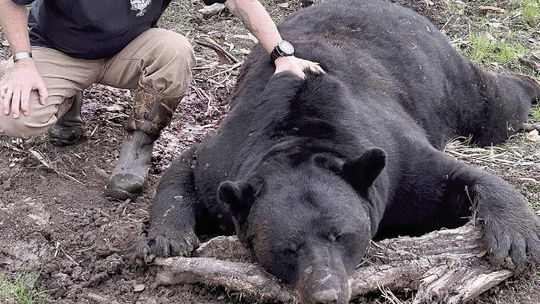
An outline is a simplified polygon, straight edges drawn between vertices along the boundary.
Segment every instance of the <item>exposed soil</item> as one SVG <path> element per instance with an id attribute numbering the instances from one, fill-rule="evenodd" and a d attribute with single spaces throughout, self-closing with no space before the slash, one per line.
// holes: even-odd
<path id="1" fill-rule="evenodd" d="M 148 186 L 143 196 L 133 201 L 112 201 L 104 197 L 103 190 L 117 158 L 123 137 L 122 122 L 130 112 L 131 96 L 129 91 L 96 85 L 84 92 L 85 139 L 79 144 L 72 147 L 58 148 L 49 143 L 46 135 L 23 140 L 10 138 L 0 135 L 0 272 L 14 274 L 26 270 L 41 270 L 38 288 L 50 290 L 49 303 L 224 303 L 237 302 L 241 296 L 223 290 L 196 285 L 162 287 L 155 284 L 154 269 L 146 269 L 131 260 L 129 254 L 131 246 L 135 243 L 147 217 L 157 180 L 172 159 L 192 144 L 200 141 L 215 129 L 228 110 L 228 97 L 238 70 L 229 63 L 219 63 L 214 51 L 195 45 L 199 65 L 194 71 L 194 83 L 177 110 L 171 126 L 166 129 L 157 143 L 153 156 L 153 165 Z M 540 159 L 539 145 L 518 136 L 508 146 L 514 162 L 520 162 L 519 169 L 501 162 L 480 161 L 465 152 L 457 156 L 465 161 L 473 162 L 501 175 L 518 187 L 536 209 L 540 209 L 540 167 L 533 161 Z M 185 33 L 192 39 L 196 33 L 206 33 L 240 60 L 253 43 L 246 31 L 236 20 L 226 13 L 206 19 L 195 11 L 203 6 L 198 2 L 187 11 L 194 13 L 195 18 L 188 24 L 165 17 L 161 26 Z M 540 279 L 538 274 L 508 283 L 482 297 L 478 303 L 535 303 L 540 297 Z M 468 30 L 458 21 L 453 21 L 442 0 L 429 5 L 427 1 L 397 0 L 425 15 L 452 37 L 463 35 Z M 300 8 L 301 1 L 288 1 L 288 6 L 275 4 L 268 7 L 271 14 L 279 18 Z M 174 2 L 170 8 L 171 15 L 185 15 L 185 6 Z M 377 296 L 358 300 L 358 302 L 386 300 Z M 475 6 L 471 6 L 467 18 L 475 20 Z M 7 59 L 8 49 L 0 47 L 0 58 Z"/>

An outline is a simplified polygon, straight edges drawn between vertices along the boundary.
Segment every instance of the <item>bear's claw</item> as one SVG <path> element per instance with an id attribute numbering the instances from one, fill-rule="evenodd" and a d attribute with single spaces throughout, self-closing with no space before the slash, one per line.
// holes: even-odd
<path id="1" fill-rule="evenodd" d="M 137 256 L 143 259 L 145 263 L 149 263 L 156 257 L 190 256 L 193 251 L 198 245 L 198 237 L 193 233 L 186 234 L 179 238 L 177 237 L 170 237 L 162 234 L 152 237 L 150 236 L 141 238 L 137 247 Z"/>
<path id="2" fill-rule="evenodd" d="M 540 265 L 540 221 L 536 215 L 532 214 L 523 218 L 518 221 L 499 220 L 495 221 L 486 222 L 484 229 L 484 242 L 490 256 L 490 262 L 495 266 L 500 266 L 507 257 L 510 257 L 514 265 L 518 271 L 524 270 L 529 264 L 534 265 Z"/>

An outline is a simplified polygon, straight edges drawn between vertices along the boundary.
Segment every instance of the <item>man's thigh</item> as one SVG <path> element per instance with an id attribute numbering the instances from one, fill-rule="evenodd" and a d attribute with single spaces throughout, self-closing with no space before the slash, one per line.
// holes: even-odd
<path id="1" fill-rule="evenodd" d="M 32 91 L 29 104 L 29 111 L 27 116 L 22 115 L 16 119 L 11 116 L 0 113 L 0 132 L 15 137 L 26 137 L 45 132 L 49 128 L 56 123 L 57 117 L 67 110 L 62 105 L 65 99 L 70 97 L 89 86 L 97 80 L 104 60 L 84 60 L 70 57 L 61 52 L 50 48 L 40 47 L 33 47 L 32 51 L 35 64 L 39 72 L 43 78 L 48 92 L 48 97 L 45 105 L 40 105 L 37 91 Z M 11 58 L 6 64 L 4 69 L 0 63 L 0 69 L 2 69 L 4 74 L 0 82 L 0 86 L 6 82 L 13 69 L 14 64 Z"/>
<path id="2" fill-rule="evenodd" d="M 150 93 L 154 93 L 161 97 L 176 98 L 183 95 L 191 80 L 191 69 L 196 63 L 191 45 L 186 37 L 172 31 L 161 29 L 152 28 L 143 33 L 129 44 L 120 52 L 106 62 L 103 74 L 100 83 L 120 88 L 133 89 L 141 87 Z"/>

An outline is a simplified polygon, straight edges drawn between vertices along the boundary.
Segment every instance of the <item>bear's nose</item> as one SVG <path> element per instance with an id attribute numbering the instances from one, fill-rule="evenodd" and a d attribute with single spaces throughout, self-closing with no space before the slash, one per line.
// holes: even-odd
<path id="1" fill-rule="evenodd" d="M 314 293 L 312 298 L 313 298 L 315 304 L 337 304 L 339 299 L 339 293 L 337 290 L 333 289 L 326 289 L 328 290 L 318 291 Z"/>

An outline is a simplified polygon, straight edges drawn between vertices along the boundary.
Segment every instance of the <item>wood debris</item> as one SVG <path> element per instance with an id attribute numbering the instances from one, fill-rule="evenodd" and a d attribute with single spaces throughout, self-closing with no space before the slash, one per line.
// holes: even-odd
<path id="1" fill-rule="evenodd" d="M 438 299 L 442 303 L 463 303 L 473 299 L 511 276 L 514 271 L 507 269 L 493 269 L 484 256 L 485 252 L 481 247 L 481 229 L 470 223 L 460 228 L 436 231 L 419 237 L 402 237 L 373 243 L 363 263 L 350 278 L 352 297 L 372 292 L 377 292 L 382 287 L 392 291 L 417 290 L 413 303 L 430 303 L 430 299 Z M 153 262 L 163 270 L 157 276 L 157 281 L 164 285 L 192 283 L 201 283 L 213 286 L 222 286 L 229 290 L 234 290 L 258 300 L 275 300 L 291 303 L 298 300 L 296 294 L 289 286 L 285 286 L 261 267 L 250 262 L 247 253 L 235 237 L 217 237 L 202 245 L 193 257 L 158 258 Z"/>

